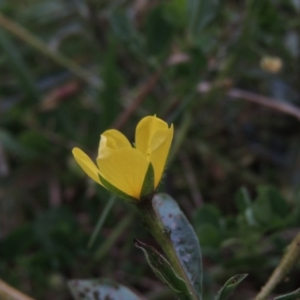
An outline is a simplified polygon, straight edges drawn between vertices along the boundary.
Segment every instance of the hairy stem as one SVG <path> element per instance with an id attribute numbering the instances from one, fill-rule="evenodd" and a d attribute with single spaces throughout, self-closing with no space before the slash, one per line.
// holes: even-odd
<path id="1" fill-rule="evenodd" d="M 186 273 L 181 264 L 172 242 L 170 238 L 170 234 L 165 229 L 160 219 L 152 205 L 152 201 L 148 200 L 144 200 L 137 204 L 137 207 L 144 223 L 146 227 L 150 232 L 156 240 L 161 247 L 172 266 L 179 277 L 186 282 L 187 287 L 190 293 L 189 297 L 193 300 L 199 300 L 197 295 Z"/>

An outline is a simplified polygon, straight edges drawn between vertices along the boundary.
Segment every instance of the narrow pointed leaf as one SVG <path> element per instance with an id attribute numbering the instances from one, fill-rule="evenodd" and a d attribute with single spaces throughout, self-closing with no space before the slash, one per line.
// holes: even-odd
<path id="1" fill-rule="evenodd" d="M 153 199 L 153 206 L 163 225 L 170 238 L 178 259 L 190 283 L 189 286 L 191 286 L 194 290 L 193 294 L 197 295 L 198 299 L 201 299 L 202 285 L 202 264 L 200 246 L 197 236 L 193 228 L 179 207 L 176 201 L 166 194 L 157 194 Z"/>
<path id="2" fill-rule="evenodd" d="M 215 299 L 216 300 L 227 300 L 233 290 L 246 278 L 248 274 L 239 274 L 230 278 L 224 285 L 218 293 Z"/>
<path id="3" fill-rule="evenodd" d="M 146 173 L 142 188 L 141 193 L 141 199 L 142 199 L 153 194 L 154 190 L 154 169 L 151 163 L 149 163 L 149 166 Z"/>
<path id="4" fill-rule="evenodd" d="M 72 280 L 68 282 L 68 286 L 75 300 L 98 300 L 102 299 L 117 300 L 122 300 L 126 299 L 135 300 L 145 300 L 144 298 L 138 295 L 132 291 L 128 288 L 116 282 L 110 280 L 100 279 L 88 279 L 86 280 Z"/>
<path id="5" fill-rule="evenodd" d="M 288 294 L 282 295 L 278 297 L 274 298 L 274 300 L 296 300 L 300 299 L 300 289 L 297 289 L 297 290 Z"/>
<path id="6" fill-rule="evenodd" d="M 170 287 L 173 292 L 181 299 L 185 299 L 189 300 L 190 299 L 188 290 L 185 282 L 179 277 L 177 275 L 168 260 L 155 249 L 155 248 L 135 239 L 133 244 L 138 248 L 142 250 L 144 254 L 149 265 L 158 278 L 162 280 L 166 284 Z"/>

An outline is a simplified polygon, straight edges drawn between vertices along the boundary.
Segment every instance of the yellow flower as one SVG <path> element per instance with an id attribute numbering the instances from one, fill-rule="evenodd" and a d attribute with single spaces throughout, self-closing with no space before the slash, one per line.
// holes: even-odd
<path id="1" fill-rule="evenodd" d="M 135 140 L 135 147 L 133 147 L 125 136 L 117 130 L 113 129 L 105 131 L 100 138 L 97 161 L 97 167 L 83 151 L 78 148 L 74 148 L 72 152 L 76 161 L 89 177 L 110 191 L 125 199 L 134 201 L 142 199 L 153 194 L 157 188 L 163 174 L 173 136 L 173 124 L 169 127 L 167 123 L 155 116 L 147 116 L 140 121 L 136 127 Z"/>
<path id="2" fill-rule="evenodd" d="M 280 72 L 283 66 L 283 62 L 280 57 L 265 56 L 261 59 L 260 64 L 261 68 L 265 71 L 271 73 L 275 73 L 273 74 Z"/>

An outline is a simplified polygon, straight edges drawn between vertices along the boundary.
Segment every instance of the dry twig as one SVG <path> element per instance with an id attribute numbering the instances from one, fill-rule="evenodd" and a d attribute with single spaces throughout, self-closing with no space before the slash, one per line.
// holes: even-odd
<path id="1" fill-rule="evenodd" d="M 300 121 L 300 108 L 297 107 L 289 103 L 276 99 L 260 95 L 255 93 L 234 88 L 230 88 L 226 93 L 230 98 L 237 99 L 242 99 L 251 102 L 256 103 L 261 105 L 283 113 L 288 114 L 295 117 Z M 199 84 L 198 91 L 202 93 L 206 93 L 210 91 L 214 88 L 212 84 L 205 82 Z"/>
<path id="2" fill-rule="evenodd" d="M 0 279 L 0 299 L 3 300 L 35 300 L 12 287 Z"/>
<path id="3" fill-rule="evenodd" d="M 130 106 L 121 113 L 112 126 L 112 128 L 120 129 L 126 122 L 134 112 L 138 109 L 140 105 L 149 93 L 154 87 L 156 84 L 162 73 L 162 69 L 152 75 L 141 88 L 140 91 Z"/>

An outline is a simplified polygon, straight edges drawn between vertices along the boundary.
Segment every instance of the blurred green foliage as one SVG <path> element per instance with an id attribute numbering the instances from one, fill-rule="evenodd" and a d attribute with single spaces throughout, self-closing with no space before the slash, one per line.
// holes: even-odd
<path id="1" fill-rule="evenodd" d="M 95 157 L 101 131 L 116 126 L 132 139 L 137 121 L 143 116 L 156 114 L 175 125 L 175 140 L 171 159 L 161 189 L 173 196 L 193 222 L 201 243 L 204 257 L 204 289 L 209 299 L 229 277 L 237 273 L 250 273 L 238 289 L 235 299 L 251 298 L 266 280 L 290 241 L 299 230 L 300 208 L 298 191 L 300 178 L 299 127 L 300 119 L 240 97 L 234 103 L 228 91 L 234 88 L 270 97 L 273 102 L 299 106 L 300 99 L 299 78 L 300 9 L 298 0 L 200 1 L 196 0 L 144 1 L 46 0 L 30 1 L 0 0 L 1 13 L 39 38 L 48 48 L 92 73 L 91 84 L 84 83 L 69 69 L 54 61 L 45 53 L 32 47 L 26 39 L 21 40 L 0 22 L 0 278 L 38 299 L 71 299 L 65 283 L 70 279 L 108 277 L 134 287 L 150 299 L 170 299 L 167 288 L 157 281 L 138 250 L 133 247 L 133 238 L 152 239 L 142 227 L 132 207 L 116 201 L 92 247 L 86 247 L 94 228 L 109 199 L 109 194 L 89 181 L 75 163 L 71 155 L 71 147 L 78 146 Z M 278 72 L 271 72 L 261 67 L 260 61 L 267 56 L 279 57 L 284 65 Z M 298 289 L 299 268 L 295 268 L 288 281 L 276 290 L 278 294 Z M 207 94 L 198 90 L 201 83 L 208 83 L 212 88 Z"/>

